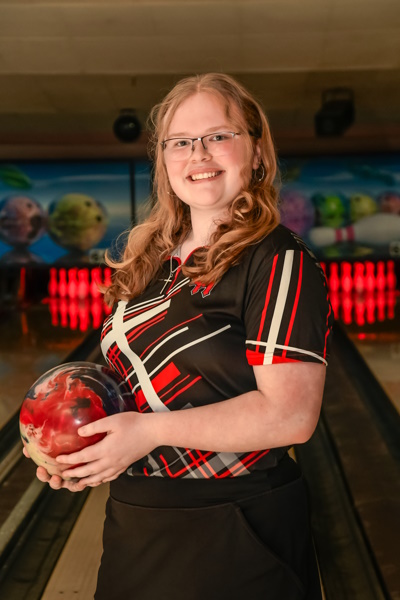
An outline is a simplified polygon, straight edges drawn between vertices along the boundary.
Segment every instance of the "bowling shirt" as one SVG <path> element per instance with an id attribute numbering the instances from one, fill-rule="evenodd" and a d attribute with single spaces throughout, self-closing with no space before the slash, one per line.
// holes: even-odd
<path id="1" fill-rule="evenodd" d="M 129 384 L 139 412 L 186 410 L 232 398 L 257 388 L 253 366 L 293 362 L 312 362 L 327 365 L 333 315 L 324 274 L 315 257 L 300 238 L 280 224 L 263 240 L 247 248 L 237 265 L 231 267 L 216 285 L 196 283 L 183 275 L 179 257 L 169 256 L 158 275 L 140 296 L 128 301 L 118 301 L 103 326 L 101 344 L 105 359 Z M 156 449 L 128 469 L 127 474 L 176 478 L 220 478 L 242 476 L 250 472 L 275 466 L 288 448 L 262 449 L 250 452 L 214 452 L 212 448 L 195 449 L 164 446 Z M 193 253 L 185 260 L 188 265 L 193 261 Z"/>

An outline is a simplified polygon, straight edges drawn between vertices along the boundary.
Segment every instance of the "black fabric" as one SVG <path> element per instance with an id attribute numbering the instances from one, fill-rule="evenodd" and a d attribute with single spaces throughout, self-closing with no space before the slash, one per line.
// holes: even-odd
<path id="1" fill-rule="evenodd" d="M 171 507 L 177 499 L 174 491 L 170 499 L 166 493 L 165 479 L 158 479 L 158 504 L 164 503 L 168 508 L 150 508 L 136 504 L 132 496 L 130 504 L 110 497 L 107 504 L 104 534 L 104 551 L 94 600 L 321 600 L 319 581 L 310 532 L 306 489 L 298 470 L 285 459 L 282 469 L 278 466 L 273 477 L 275 481 L 293 479 L 283 484 L 246 497 L 220 503 L 219 481 L 191 482 L 193 488 L 198 482 L 205 491 L 197 496 L 199 507 Z M 152 496 L 155 492 L 153 479 L 143 478 L 141 485 L 152 483 L 149 492 Z M 216 502 L 212 504 L 212 486 L 216 489 Z M 152 504 L 151 497 L 147 502 L 141 489 L 140 500 Z M 241 482 L 241 493 L 246 494 L 245 485 Z"/>

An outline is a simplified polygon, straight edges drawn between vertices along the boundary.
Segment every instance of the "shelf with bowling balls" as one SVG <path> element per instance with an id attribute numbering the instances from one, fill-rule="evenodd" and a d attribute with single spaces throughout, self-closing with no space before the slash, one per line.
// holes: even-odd
<path id="1" fill-rule="evenodd" d="M 321 266 L 324 271 L 328 285 L 331 304 L 336 318 L 342 320 L 345 325 L 365 326 L 392 321 L 396 318 L 396 306 L 399 302 L 400 292 L 397 288 L 398 282 L 396 271 L 396 264 L 394 260 L 380 260 L 375 262 L 366 260 L 362 261 L 320 262 Z"/>
<path id="2" fill-rule="evenodd" d="M 51 315 L 51 322 L 53 326 L 80 330 L 85 331 L 92 327 L 96 329 L 100 327 L 106 315 L 110 314 L 111 308 L 104 303 L 102 293 L 99 289 L 99 285 L 109 285 L 111 281 L 112 269 L 103 267 L 83 268 L 78 267 L 64 268 L 51 267 L 49 271 L 48 296 L 42 300 L 42 304 L 47 304 Z"/>
<path id="3" fill-rule="evenodd" d="M 48 371 L 36 380 L 27 393 L 21 407 L 19 419 L 20 432 L 23 443 L 31 459 L 39 466 L 43 466 L 49 474 L 63 476 L 63 471 L 72 466 L 62 468 L 55 458 L 59 455 L 72 453 L 98 442 L 106 436 L 105 432 L 88 437 L 79 436 L 77 430 L 82 426 L 107 416 L 136 409 L 132 394 L 127 383 L 108 367 L 88 362 L 78 361 L 63 364 Z"/>

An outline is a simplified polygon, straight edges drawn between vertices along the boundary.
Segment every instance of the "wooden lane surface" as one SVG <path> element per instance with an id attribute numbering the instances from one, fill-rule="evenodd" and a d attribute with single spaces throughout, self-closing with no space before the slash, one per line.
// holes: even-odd
<path id="1" fill-rule="evenodd" d="M 88 600 L 93 599 L 102 550 L 102 535 L 105 512 L 105 505 L 110 487 L 107 483 L 92 490 L 80 514 L 72 532 L 66 544 L 43 594 L 41 600 Z"/>

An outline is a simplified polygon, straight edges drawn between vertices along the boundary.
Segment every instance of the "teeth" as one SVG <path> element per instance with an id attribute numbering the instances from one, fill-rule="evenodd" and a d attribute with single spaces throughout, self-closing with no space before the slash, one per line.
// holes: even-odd
<path id="1" fill-rule="evenodd" d="M 204 179 L 214 177 L 217 175 L 218 175 L 219 171 L 217 172 L 201 173 L 195 174 L 191 176 L 191 179 L 195 181 L 196 180 Z"/>

